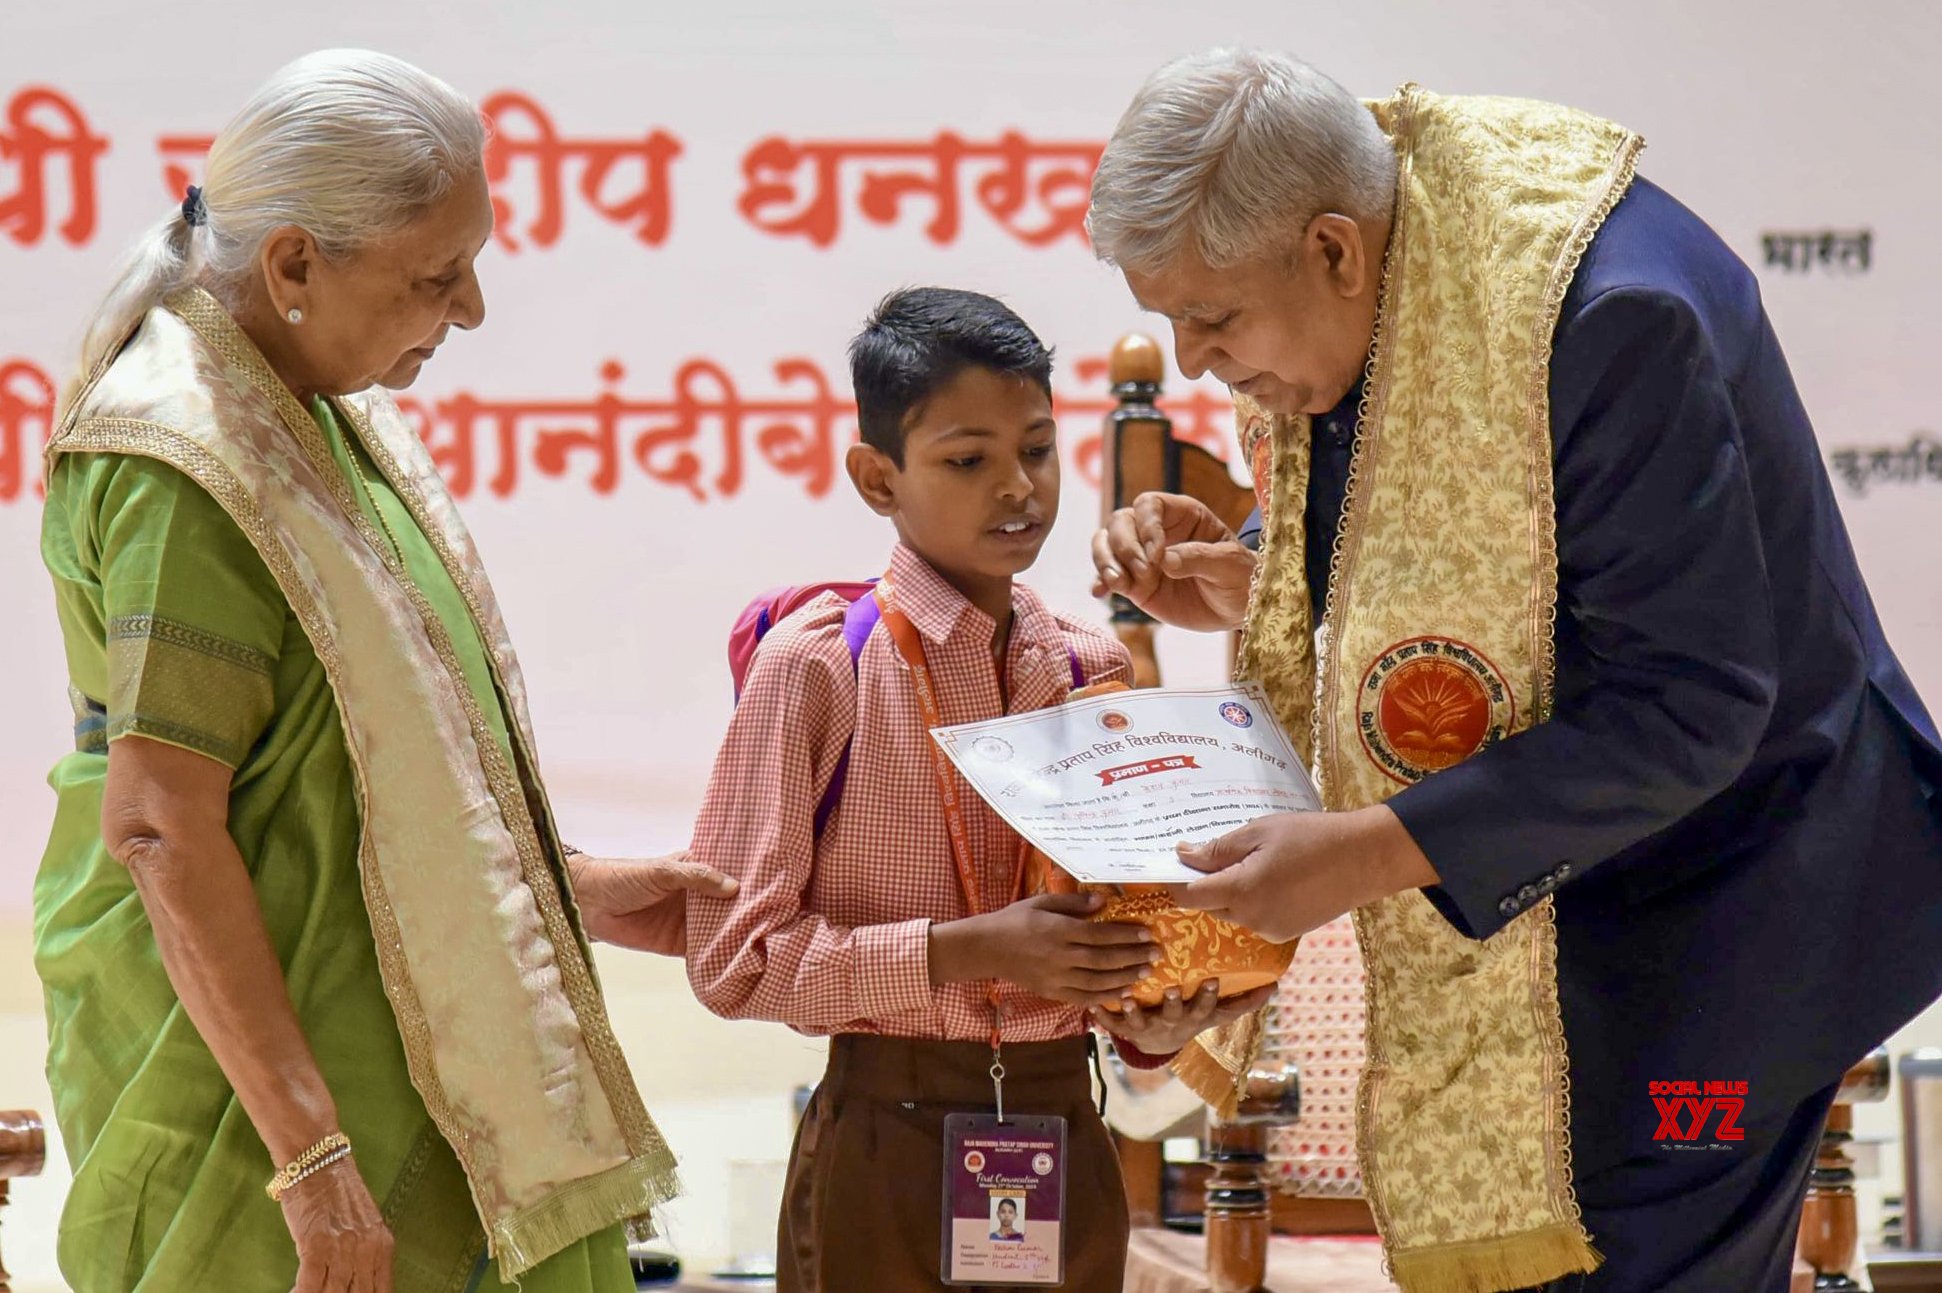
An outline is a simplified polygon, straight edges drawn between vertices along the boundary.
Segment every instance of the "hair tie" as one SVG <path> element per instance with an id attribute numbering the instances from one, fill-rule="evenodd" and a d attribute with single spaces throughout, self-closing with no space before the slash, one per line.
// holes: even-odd
<path id="1" fill-rule="evenodd" d="M 189 185 L 180 209 L 182 217 L 186 224 L 192 228 L 204 225 L 208 222 L 208 212 L 201 187 Z"/>

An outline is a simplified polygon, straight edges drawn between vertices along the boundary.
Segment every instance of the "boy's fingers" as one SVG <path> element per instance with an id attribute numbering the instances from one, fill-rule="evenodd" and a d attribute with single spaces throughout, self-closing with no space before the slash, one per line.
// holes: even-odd
<path id="1" fill-rule="evenodd" d="M 1083 928 L 1071 931 L 1072 942 L 1097 946 L 1146 944 L 1153 942 L 1151 932 L 1146 925 L 1135 922 L 1119 921 L 1086 922 Z"/>
<path id="2" fill-rule="evenodd" d="M 1072 967 L 1066 975 L 1067 984 L 1081 992 L 1100 994 L 1104 1000 L 1118 1000 L 1122 989 L 1133 987 L 1146 977 L 1144 966 L 1129 968 L 1095 969 L 1084 967 Z"/>
<path id="3" fill-rule="evenodd" d="M 1154 964 L 1154 950 L 1148 945 L 1123 944 L 1119 945 L 1076 946 L 1072 950 L 1071 963 L 1078 968 L 1101 970 L 1144 969 Z"/>
<path id="4" fill-rule="evenodd" d="M 1087 892 L 1078 893 L 1041 895 L 1024 901 L 1040 910 L 1066 916 L 1083 917 L 1095 910 L 1105 901 L 1100 895 Z"/>

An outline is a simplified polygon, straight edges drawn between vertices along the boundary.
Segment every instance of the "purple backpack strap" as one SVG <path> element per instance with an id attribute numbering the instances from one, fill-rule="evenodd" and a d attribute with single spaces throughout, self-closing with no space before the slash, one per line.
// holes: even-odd
<path id="1" fill-rule="evenodd" d="M 866 594 L 850 604 L 843 623 L 844 637 L 850 653 L 854 672 L 860 671 L 860 657 L 880 618 L 881 610 L 874 594 Z M 814 816 L 814 839 L 820 837 L 842 794 L 850 755 L 850 745 L 846 744 Z"/>

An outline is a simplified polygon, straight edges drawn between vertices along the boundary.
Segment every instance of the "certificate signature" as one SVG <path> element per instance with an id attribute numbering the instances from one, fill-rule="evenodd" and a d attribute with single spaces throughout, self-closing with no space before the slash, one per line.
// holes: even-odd
<path id="1" fill-rule="evenodd" d="M 1251 683 L 1216 688 L 1129 690 L 1094 696 L 1049 709 L 989 721 L 936 729 L 931 733 L 974 790 L 1025 838 L 1079 880 L 1098 883 L 1186 883 L 1202 875 L 1177 859 L 1176 844 L 1205 842 L 1264 814 L 1320 808 L 1313 785 L 1261 691 Z"/>

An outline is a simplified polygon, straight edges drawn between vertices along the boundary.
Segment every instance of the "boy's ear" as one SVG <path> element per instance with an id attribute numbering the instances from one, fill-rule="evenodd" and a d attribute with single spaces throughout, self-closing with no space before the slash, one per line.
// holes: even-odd
<path id="1" fill-rule="evenodd" d="M 898 469 L 884 453 L 872 446 L 858 442 L 848 449 L 845 461 L 846 470 L 858 494 L 869 507 L 880 516 L 892 517 L 897 509 L 895 486 Z"/>

